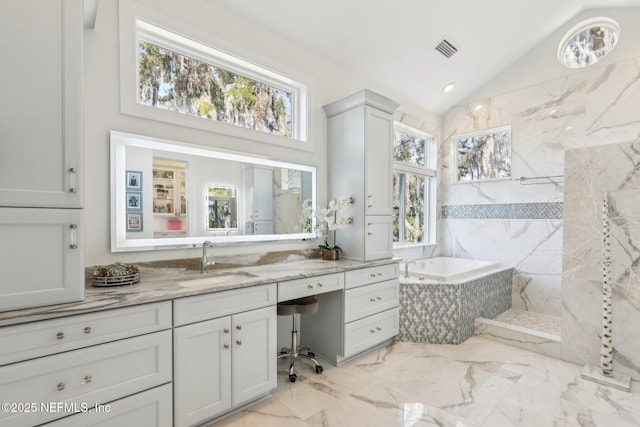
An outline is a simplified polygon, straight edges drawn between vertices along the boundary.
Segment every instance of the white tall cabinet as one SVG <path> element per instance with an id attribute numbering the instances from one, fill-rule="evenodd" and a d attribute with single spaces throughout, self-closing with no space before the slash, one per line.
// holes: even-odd
<path id="1" fill-rule="evenodd" d="M 325 110 L 328 117 L 328 197 L 331 199 L 353 194 L 355 201 L 343 214 L 353 216 L 353 224 L 337 232 L 337 244 L 343 249 L 345 257 L 367 261 L 392 257 L 393 252 L 392 241 L 392 163 L 393 113 L 399 104 L 366 89 L 353 95 L 325 106 Z"/>
<path id="2" fill-rule="evenodd" d="M 0 78 L 4 85 L 0 88 L 2 125 L 0 129 L 0 241 L 2 245 L 0 262 L 3 278 L 0 284 L 0 311 L 81 300 L 84 294 L 83 255 L 83 177 L 82 64 L 83 0 L 7 0 L 2 2 L 0 17 L 0 41 L 4 58 L 10 58 L 10 66 L 0 67 Z"/>

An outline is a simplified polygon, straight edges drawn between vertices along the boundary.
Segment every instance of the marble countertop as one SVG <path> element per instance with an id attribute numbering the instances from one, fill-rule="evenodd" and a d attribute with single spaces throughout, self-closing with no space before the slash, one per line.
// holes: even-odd
<path id="1" fill-rule="evenodd" d="M 344 272 L 350 270 L 394 263 L 399 260 L 390 259 L 368 262 L 351 260 L 327 261 L 320 259 L 296 258 L 270 264 L 211 269 L 208 273 L 202 274 L 196 269 L 177 266 L 167 262 L 165 268 L 162 262 L 140 264 L 140 282 L 134 285 L 129 285 L 110 287 L 96 287 L 91 284 L 91 275 L 88 271 L 85 289 L 85 297 L 83 301 L 4 312 L 0 312 L 0 326 L 5 326 L 114 308 L 123 307 L 233 289 L 333 273 Z"/>

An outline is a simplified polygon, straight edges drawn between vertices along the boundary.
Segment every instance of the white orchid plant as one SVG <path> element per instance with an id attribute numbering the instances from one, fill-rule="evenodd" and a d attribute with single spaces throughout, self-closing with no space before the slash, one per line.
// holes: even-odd
<path id="1" fill-rule="evenodd" d="M 314 215 L 317 219 L 317 223 L 315 229 L 316 234 L 319 238 L 324 240 L 323 244 L 319 245 L 320 248 L 328 250 L 337 250 L 341 252 L 342 250 L 336 243 L 336 233 L 337 229 L 345 227 L 353 222 L 353 217 L 349 216 L 343 216 L 339 217 L 338 213 L 355 202 L 353 195 L 349 195 L 338 199 L 334 199 L 330 201 L 327 209 L 319 208 L 315 210 Z M 331 237 L 331 246 L 329 243 L 329 237 Z"/>

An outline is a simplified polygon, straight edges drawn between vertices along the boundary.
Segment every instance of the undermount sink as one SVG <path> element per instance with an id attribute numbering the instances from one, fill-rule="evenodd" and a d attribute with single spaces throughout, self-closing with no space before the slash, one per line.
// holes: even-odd
<path id="1" fill-rule="evenodd" d="M 184 287 L 190 287 L 211 286 L 223 284 L 231 284 L 257 277 L 256 275 L 241 271 L 233 271 L 235 272 L 220 273 L 209 275 L 199 278 L 181 281 L 177 283 Z"/>

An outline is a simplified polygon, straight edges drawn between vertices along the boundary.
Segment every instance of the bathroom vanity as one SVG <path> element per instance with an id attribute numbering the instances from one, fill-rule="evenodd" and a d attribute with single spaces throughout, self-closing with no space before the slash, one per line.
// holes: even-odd
<path id="1" fill-rule="evenodd" d="M 16 407 L 0 413 L 0 426 L 32 425 L 49 422 L 51 426 L 84 426 L 108 420 L 119 425 L 180 426 L 198 425 L 265 397 L 276 387 L 276 302 L 317 294 L 321 305 L 317 315 L 304 316 L 301 331 L 302 342 L 333 363 L 339 363 L 386 342 L 398 334 L 398 262 L 392 259 L 364 262 L 351 260 L 327 261 L 316 259 L 299 259 L 292 261 L 240 268 L 211 270 L 206 274 L 178 267 L 142 267 L 140 284 L 101 289 L 87 284 L 84 302 L 0 313 L 0 400 L 12 403 Z"/>

